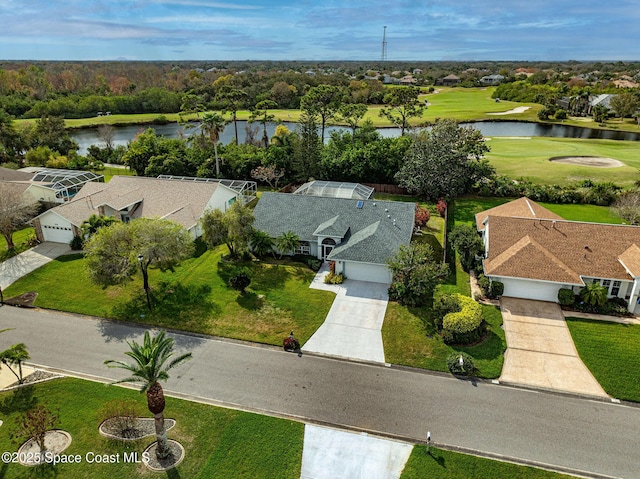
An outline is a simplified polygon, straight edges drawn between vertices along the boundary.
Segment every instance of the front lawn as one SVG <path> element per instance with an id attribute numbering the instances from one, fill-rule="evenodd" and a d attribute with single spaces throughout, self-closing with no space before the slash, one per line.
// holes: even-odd
<path id="1" fill-rule="evenodd" d="M 615 398 L 640 402 L 640 356 L 639 352 L 640 336 L 640 325 L 630 325 L 611 322 L 574 318 L 567 318 L 567 323 L 577 350 L 582 360 L 608 394 Z"/>
<path id="2" fill-rule="evenodd" d="M 242 295 L 227 286 L 230 269 L 237 265 L 229 263 L 218 264 L 227 247 L 221 247 L 186 261 L 173 271 L 150 270 L 150 283 L 155 305 L 153 311 L 148 311 L 140 276 L 124 286 L 112 286 L 104 289 L 89 282 L 82 255 L 62 256 L 18 281 L 4 292 L 6 298 L 30 291 L 38 291 L 38 296 L 35 304 L 40 307 L 129 321 L 135 321 L 159 327 L 172 328 L 206 334 L 277 345 L 293 330 L 298 340 L 303 344 L 324 321 L 335 296 L 330 292 L 309 289 L 309 285 L 315 273 L 302 264 L 289 261 L 249 262 L 240 264 L 251 270 L 253 277 L 246 294 Z"/>
<path id="3" fill-rule="evenodd" d="M 15 232 L 13 236 L 13 240 L 15 247 L 12 251 L 7 250 L 7 243 L 4 237 L 0 234 L 0 262 L 1 262 L 26 250 L 29 248 L 28 240 L 35 237 L 34 227 L 27 227 Z"/>
<path id="4" fill-rule="evenodd" d="M 568 478 L 572 477 L 550 471 L 477 457 L 431 447 L 428 455 L 423 446 L 415 446 L 413 451 L 402 472 L 401 479 L 420 479 L 427 478 L 450 479 L 484 479 L 488 478 L 533 479 Z"/>
<path id="5" fill-rule="evenodd" d="M 3 464 L 0 468 L 0 477 L 11 479 L 18 478 L 65 477 L 103 479 L 140 477 L 201 478 L 299 478 L 301 469 L 304 425 L 300 423 L 167 397 L 165 417 L 176 419 L 176 426 L 168 432 L 169 438 L 180 442 L 186 450 L 184 461 L 173 470 L 162 474 L 151 472 L 143 464 L 123 463 L 123 453 L 141 452 L 156 439 L 152 437 L 125 443 L 105 438 L 97 431 L 101 420 L 99 412 L 108 401 L 115 399 L 132 399 L 139 403 L 143 417 L 152 417 L 146 407 L 146 396 L 134 390 L 69 378 L 65 378 L 27 387 L 11 392 L 0 393 L 0 411 L 4 422 L 0 436 L 0 450 L 12 452 L 19 446 L 10 440 L 15 420 L 24 410 L 38 404 L 46 404 L 51 410 L 59 410 L 61 428 L 72 435 L 72 443 L 62 454 L 82 456 L 80 464 L 63 464 L 30 468 L 17 464 Z M 120 464 L 89 463 L 84 459 L 89 452 L 100 454 L 120 454 Z"/>

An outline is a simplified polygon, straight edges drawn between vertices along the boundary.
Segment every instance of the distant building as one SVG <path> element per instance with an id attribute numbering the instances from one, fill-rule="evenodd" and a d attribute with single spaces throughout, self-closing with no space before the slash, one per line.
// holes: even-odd
<path id="1" fill-rule="evenodd" d="M 493 86 L 498 85 L 503 82 L 505 78 L 503 75 L 495 74 L 493 75 L 483 76 L 480 80 L 480 84 L 487 86 Z"/>
<path id="2" fill-rule="evenodd" d="M 443 78 L 437 79 L 436 81 L 436 85 L 447 86 L 454 86 L 460 83 L 461 81 L 460 77 L 457 76 L 453 74 L 450 74 Z"/>

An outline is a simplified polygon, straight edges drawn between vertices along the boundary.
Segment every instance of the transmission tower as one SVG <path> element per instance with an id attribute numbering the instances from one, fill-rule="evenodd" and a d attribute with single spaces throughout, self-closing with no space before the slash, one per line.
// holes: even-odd
<path id="1" fill-rule="evenodd" d="M 384 26 L 383 37 L 382 44 L 382 48 L 381 61 L 384 62 L 387 60 L 387 50 L 386 31 L 387 26 Z"/>

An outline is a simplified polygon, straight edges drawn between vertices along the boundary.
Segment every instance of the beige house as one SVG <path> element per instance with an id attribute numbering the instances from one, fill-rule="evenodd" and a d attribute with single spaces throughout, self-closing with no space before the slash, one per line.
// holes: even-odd
<path id="1" fill-rule="evenodd" d="M 597 282 L 607 288 L 609 297 L 625 298 L 629 312 L 640 314 L 640 227 L 633 226 L 567 221 L 529 199 L 521 199 L 486 211 L 476 215 L 478 230 L 482 232 L 485 248 L 484 273 L 487 277 L 504 283 L 504 296 L 557 302 L 558 290 L 562 288 L 570 288 L 577 294 L 586 283 Z"/>
<path id="2" fill-rule="evenodd" d="M 224 212 L 238 197 L 238 192 L 218 182 L 197 182 L 185 180 L 165 179 L 130 176 L 114 176 L 109 183 L 87 182 L 73 199 L 41 214 L 32 221 L 39 240 L 63 243 L 69 243 L 74 236 L 80 234 L 81 224 L 92 215 L 112 216 L 121 221 L 127 222 L 136 218 L 162 218 L 177 222 L 190 232 L 194 238 L 203 234 L 198 221 L 208 209 L 220 209 Z"/>

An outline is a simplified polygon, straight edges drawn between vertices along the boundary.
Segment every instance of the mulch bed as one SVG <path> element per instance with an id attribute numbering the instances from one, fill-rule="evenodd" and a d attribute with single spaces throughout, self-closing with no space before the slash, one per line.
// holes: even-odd
<path id="1" fill-rule="evenodd" d="M 136 440 L 155 435 L 155 426 L 153 418 L 135 418 L 135 427 L 123 431 L 121 427 L 118 418 L 111 418 L 106 420 L 100 425 L 99 430 L 101 434 L 113 439 L 128 441 Z M 175 426 L 176 422 L 174 419 L 165 419 L 165 427 L 167 431 L 171 429 Z"/>

